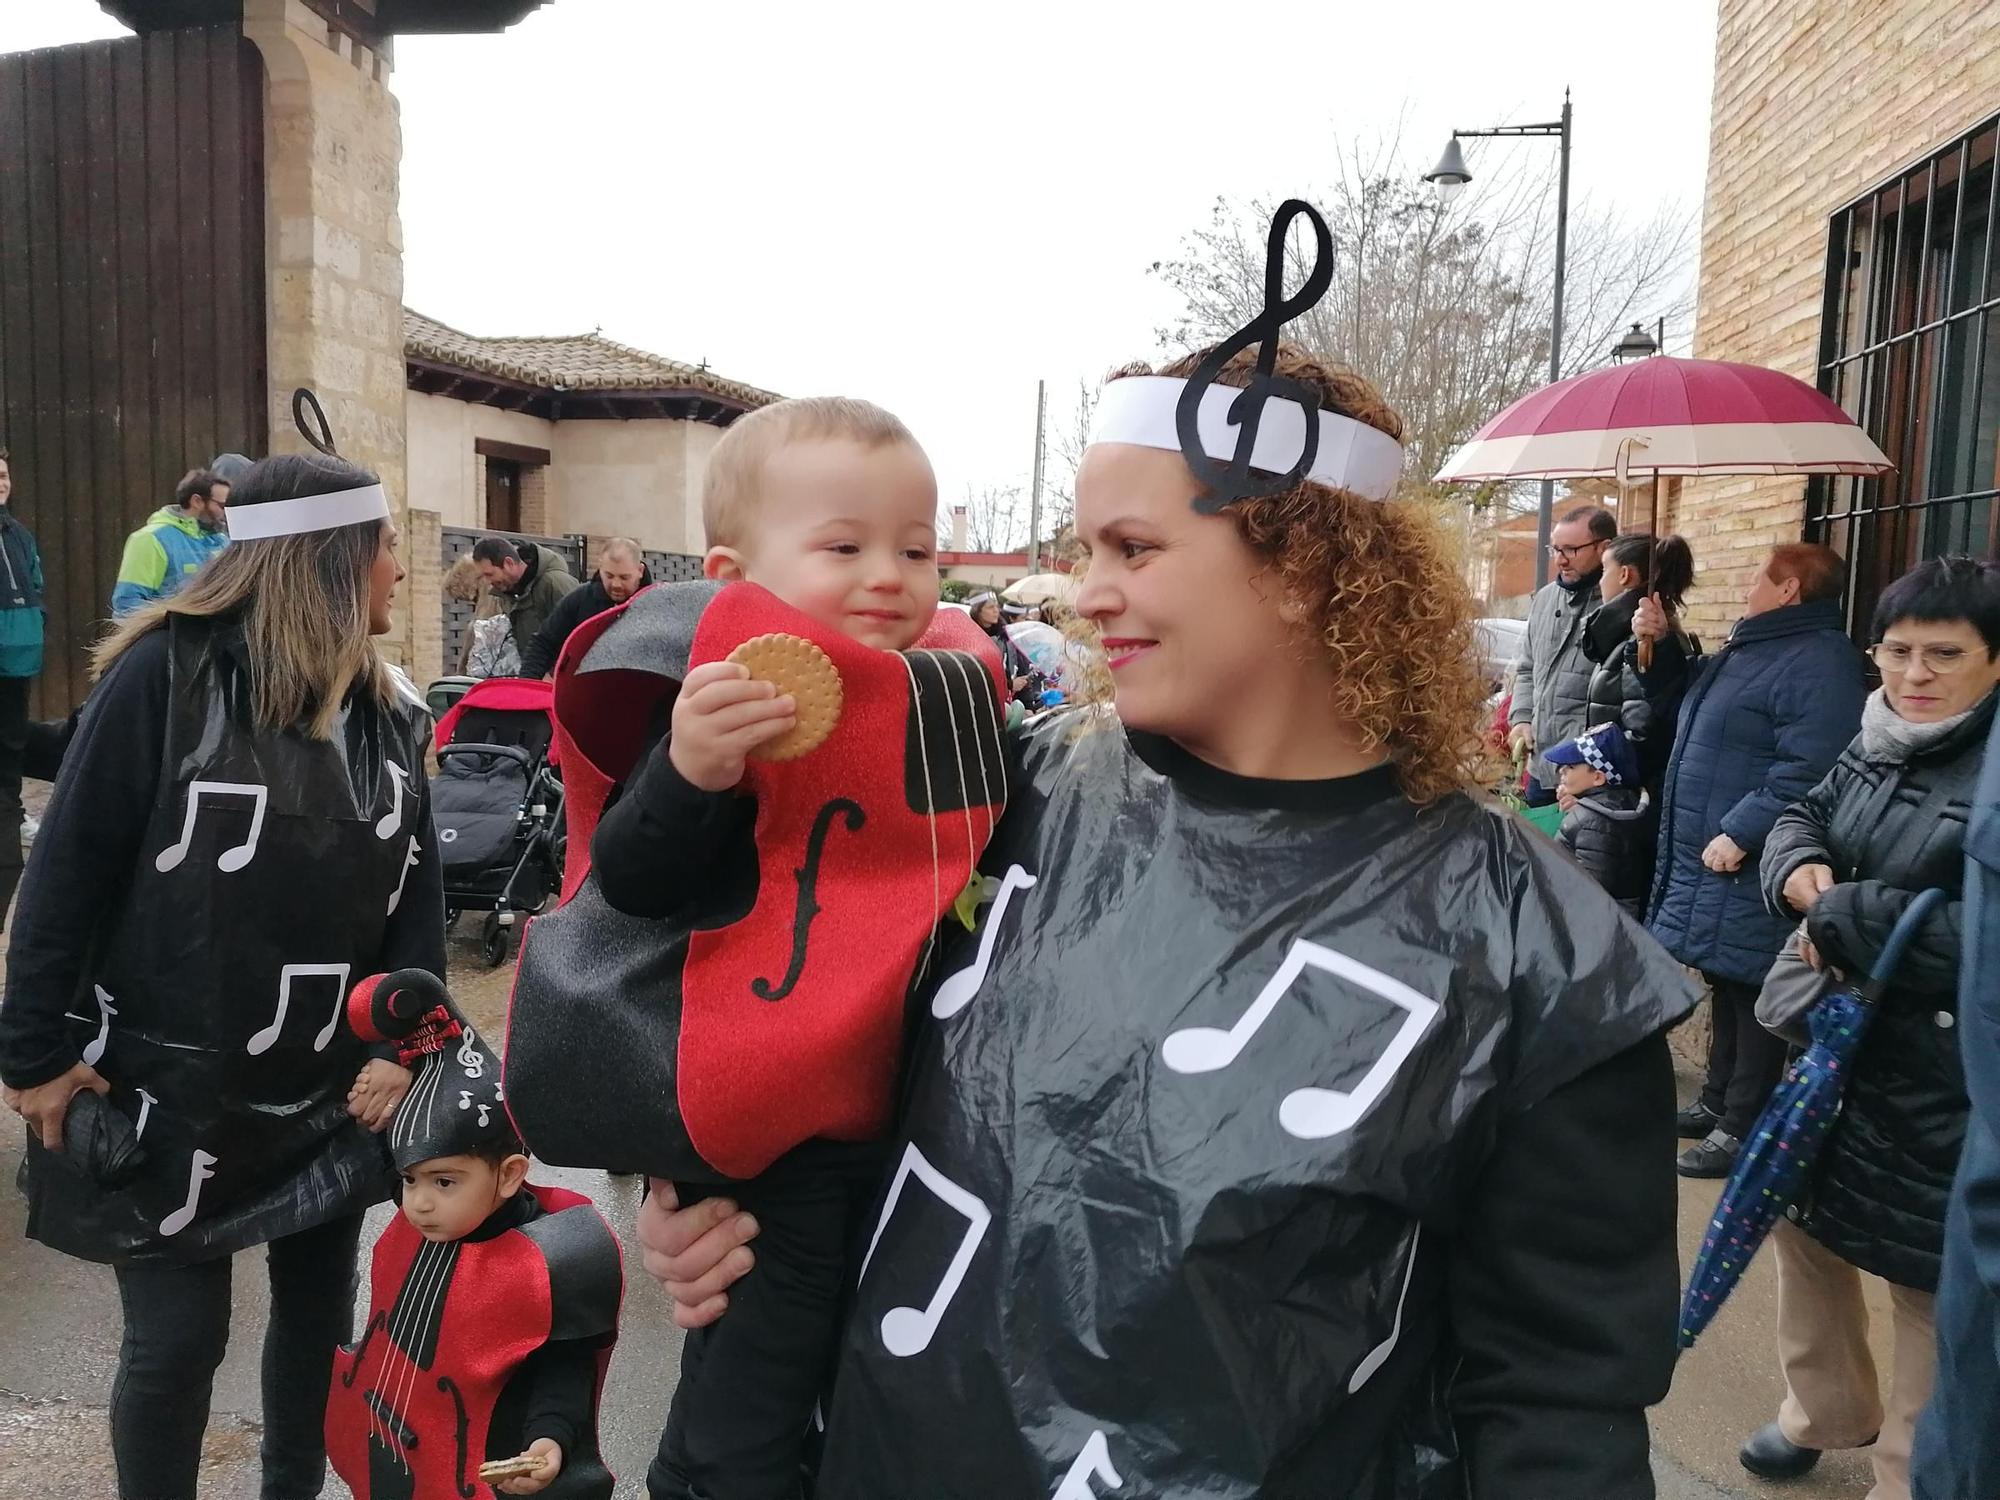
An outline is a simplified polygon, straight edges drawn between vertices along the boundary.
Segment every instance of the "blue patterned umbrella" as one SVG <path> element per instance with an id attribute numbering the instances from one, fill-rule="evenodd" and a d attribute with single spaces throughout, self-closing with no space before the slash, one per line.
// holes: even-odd
<path id="1" fill-rule="evenodd" d="M 1680 1312 L 1679 1345 L 1689 1349 L 1734 1288 L 1777 1217 L 1798 1198 L 1815 1159 L 1839 1113 L 1850 1065 L 1873 1018 L 1875 1005 L 1914 933 L 1946 893 L 1933 890 L 1921 893 L 1899 919 L 1868 978 L 1830 991 L 1814 1005 L 1807 1019 L 1812 1043 L 1799 1055 L 1772 1096 L 1739 1153 L 1691 1273 Z"/>

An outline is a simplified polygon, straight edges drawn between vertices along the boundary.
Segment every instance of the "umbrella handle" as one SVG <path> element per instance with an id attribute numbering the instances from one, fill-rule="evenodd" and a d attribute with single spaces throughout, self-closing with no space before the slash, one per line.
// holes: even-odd
<path id="1" fill-rule="evenodd" d="M 1638 669 L 1642 672 L 1650 671 L 1652 667 L 1654 643 L 1651 638 L 1640 640 L 1637 644 L 1637 659 Z"/>
<path id="2" fill-rule="evenodd" d="M 1873 999 L 1893 976 L 1916 933 L 1934 910 L 1949 898 L 1945 890 L 1930 888 L 1919 893 L 1895 924 L 1869 974 L 1866 998 Z"/>

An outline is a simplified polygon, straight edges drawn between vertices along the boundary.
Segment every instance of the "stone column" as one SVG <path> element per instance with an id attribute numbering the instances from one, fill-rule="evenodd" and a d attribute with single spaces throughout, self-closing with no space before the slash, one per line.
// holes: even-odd
<path id="1" fill-rule="evenodd" d="M 435 538 L 425 555 L 412 551 L 406 492 L 406 390 L 402 327 L 402 239 L 397 207 L 401 141 L 398 105 L 388 87 L 390 57 L 337 32 L 299 0 L 244 0 L 244 33 L 259 49 L 266 67 L 266 174 L 268 281 L 267 347 L 272 451 L 303 451 L 290 409 L 292 392 L 303 385 L 317 392 L 342 455 L 378 473 L 393 499 L 413 578 L 438 568 Z M 410 606 L 405 602 L 385 646 L 392 657 L 414 666 Z"/>

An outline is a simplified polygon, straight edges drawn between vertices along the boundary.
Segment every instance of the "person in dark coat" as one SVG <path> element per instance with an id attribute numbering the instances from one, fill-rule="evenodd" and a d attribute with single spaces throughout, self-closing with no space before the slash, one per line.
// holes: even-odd
<path id="1" fill-rule="evenodd" d="M 1992 1438 L 2000 1428 L 2000 988 L 1992 980 L 2000 961 L 2000 715 L 1987 737 L 1984 766 L 1966 834 L 1965 903 L 1958 1003 L 1959 1037 L 1970 1109 L 1963 1152 L 1947 1218 L 1944 1255 L 1936 1307 L 1937 1370 L 1934 1392 L 1919 1426 L 1913 1459 L 1912 1491 L 1917 1500 L 1975 1500 L 2000 1494 L 2000 1446 Z"/>
<path id="2" fill-rule="evenodd" d="M 550 678 L 563 646 L 578 624 L 624 602 L 653 581 L 638 541 L 628 538 L 613 538 L 604 543 L 599 553 L 597 570 L 589 581 L 561 597 L 532 638 L 519 641 L 521 675 L 528 678 Z"/>
<path id="3" fill-rule="evenodd" d="M 515 543 L 504 537 L 489 535 L 477 542 L 471 555 L 485 585 L 505 604 L 513 639 L 522 651 L 539 633 L 562 598 L 579 587 L 563 556 L 550 548 L 531 542 Z"/>
<path id="4" fill-rule="evenodd" d="M 1782 1073 L 1785 1044 L 1756 1023 L 1756 994 L 1794 926 L 1766 909 L 1757 887 L 1756 860 L 1779 814 L 1823 777 L 1856 730 L 1864 694 L 1862 658 L 1845 636 L 1838 597 L 1844 565 L 1830 549 L 1805 543 L 1777 547 L 1748 592 L 1745 613 L 1718 654 L 1699 662 L 1681 705 L 1675 743 L 1662 783 L 1659 844 L 1648 908 L 1648 929 L 1678 960 L 1702 972 L 1711 995 L 1711 1029 L 1706 1078 L 1699 1099 L 1677 1116 L 1679 1134 L 1697 1141 L 1676 1163 L 1686 1177 L 1726 1177 L 1747 1131 Z M 1672 627 L 1665 611 L 1649 597 L 1634 610 L 1634 635 L 1661 640 Z M 1650 691 L 1655 675 L 1641 674 Z"/>
<path id="5" fill-rule="evenodd" d="M 1632 619 L 1641 601 L 1651 594 L 1671 619 L 1677 619 L 1694 578 L 1692 551 L 1686 541 L 1675 534 L 1659 540 L 1638 533 L 1618 538 L 1606 548 L 1602 589 L 1606 600 L 1583 624 L 1583 653 L 1593 666 L 1587 692 L 1587 724 L 1615 723 L 1622 729 L 1635 754 L 1640 784 L 1657 804 L 1687 677 L 1700 649 L 1692 636 L 1676 627 L 1654 642 L 1649 670 L 1650 686 L 1638 676 L 1638 640 L 1632 635 Z"/>
<path id="6" fill-rule="evenodd" d="M 1931 1392 L 1934 1363 L 1933 1296 L 1938 1284 L 1947 1202 L 1962 1146 L 1968 1109 L 1957 1027 L 1965 831 L 2000 685 L 2000 568 L 1964 557 L 1923 562 L 1884 592 L 1875 614 L 1872 653 L 1884 685 L 1867 699 L 1859 735 L 1820 784 L 1780 816 L 1765 843 L 1760 873 L 1764 899 L 1779 920 L 1806 919 L 1806 961 L 1846 976 L 1869 973 L 1897 921 L 1922 891 L 1940 887 L 1950 896 L 1918 929 L 1850 1066 L 1840 1114 L 1821 1150 L 1805 1198 L 1771 1234 L 1778 1272 L 1778 1343 L 1788 1393 L 1776 1420 L 1752 1436 L 1741 1454 L 1745 1469 L 1764 1478 L 1791 1477 L 1810 1468 L 1820 1450 L 1869 1445 L 1877 1500 L 1908 1500 L 1914 1424 Z M 1884 1402 L 1869 1349 L 1861 1281 L 1864 1272 L 1889 1282 L 1896 1361 Z"/>
<path id="7" fill-rule="evenodd" d="M 1558 841 L 1628 914 L 1637 916 L 1650 881 L 1653 842 L 1648 825 L 1649 802 L 1639 782 L 1638 759 L 1623 730 L 1615 723 L 1605 723 L 1551 749 L 1545 758 L 1558 769 L 1558 800 L 1565 814 L 1558 831 Z"/>
<path id="8" fill-rule="evenodd" d="M 0 1076 L 6 1104 L 26 1120 L 27 1235 L 62 1253 L 114 1268 L 125 1321 L 109 1409 L 121 1497 L 194 1496 L 214 1373 L 228 1343 L 234 1252 L 266 1245 L 272 1300 L 263 1358 L 263 1493 L 315 1496 L 325 1480 L 323 1422 L 334 1347 L 349 1333 L 362 1213 L 390 1193 L 387 1152 L 375 1135 L 410 1084 L 408 1072 L 336 1027 L 349 977 L 444 963 L 442 878 L 422 769 L 430 721 L 408 680 L 382 660 L 371 638 L 389 631 L 398 566 L 388 499 L 373 475 L 330 456 L 268 458 L 242 477 L 228 515 L 235 542 L 175 596 L 133 613 L 96 649 L 99 679 L 67 749 L 20 897 L 0 1008 Z"/>

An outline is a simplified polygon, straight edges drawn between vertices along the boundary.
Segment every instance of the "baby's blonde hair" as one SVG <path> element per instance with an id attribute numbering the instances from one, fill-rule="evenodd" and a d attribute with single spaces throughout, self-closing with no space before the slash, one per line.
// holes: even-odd
<path id="1" fill-rule="evenodd" d="M 843 396 L 786 399 L 749 413 L 732 424 L 709 457 L 703 485 L 702 510 L 707 546 L 740 545 L 761 491 L 764 466 L 786 444 L 840 438 L 874 448 L 900 443 L 918 446 L 908 428 L 896 416 L 868 401 Z"/>

